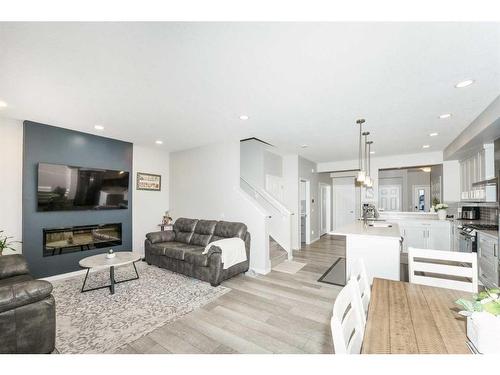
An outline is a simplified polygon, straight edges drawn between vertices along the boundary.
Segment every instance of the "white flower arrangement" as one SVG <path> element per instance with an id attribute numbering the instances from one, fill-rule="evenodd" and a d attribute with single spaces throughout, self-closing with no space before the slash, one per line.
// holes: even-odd
<path id="1" fill-rule="evenodd" d="M 444 203 L 440 203 L 436 205 L 434 206 L 436 207 L 434 207 L 436 211 L 442 210 L 446 210 L 448 207 L 448 205 Z"/>

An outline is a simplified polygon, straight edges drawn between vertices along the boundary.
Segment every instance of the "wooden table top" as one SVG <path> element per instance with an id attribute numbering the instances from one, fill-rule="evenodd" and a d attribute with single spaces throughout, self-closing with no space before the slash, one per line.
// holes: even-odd
<path id="1" fill-rule="evenodd" d="M 471 293 L 383 279 L 374 278 L 372 288 L 368 317 L 362 349 L 362 354 L 471 354 L 466 344 L 466 319 L 458 314 L 459 308 L 454 303 L 457 299 L 471 297 Z"/>

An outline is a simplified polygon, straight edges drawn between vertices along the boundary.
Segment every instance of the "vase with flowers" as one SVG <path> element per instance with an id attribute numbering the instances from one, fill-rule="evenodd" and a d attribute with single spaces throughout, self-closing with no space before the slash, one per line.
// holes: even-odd
<path id="1" fill-rule="evenodd" d="M 434 206 L 434 207 L 437 212 L 439 220 L 446 220 L 448 204 L 440 203 Z"/>

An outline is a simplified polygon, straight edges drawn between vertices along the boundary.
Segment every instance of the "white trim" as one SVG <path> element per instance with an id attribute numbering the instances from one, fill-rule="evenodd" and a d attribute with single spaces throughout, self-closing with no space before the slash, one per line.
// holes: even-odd
<path id="1" fill-rule="evenodd" d="M 50 281 L 48 282 L 55 281 L 70 278 L 75 277 L 80 275 L 84 275 L 86 271 L 87 270 L 84 269 L 80 270 L 67 273 L 55 275 L 39 279 L 41 280 Z"/>

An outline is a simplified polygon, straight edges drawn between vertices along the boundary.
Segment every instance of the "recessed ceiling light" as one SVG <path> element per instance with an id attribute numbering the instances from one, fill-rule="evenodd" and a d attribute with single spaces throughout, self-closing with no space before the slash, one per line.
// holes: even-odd
<path id="1" fill-rule="evenodd" d="M 474 83 L 474 80 L 470 79 L 459 82 L 454 86 L 457 88 L 463 88 L 469 86 Z"/>
<path id="2" fill-rule="evenodd" d="M 441 119 L 443 119 L 449 118 L 453 115 L 450 113 L 446 113 L 441 115 L 438 117 Z"/>
<path id="3" fill-rule="evenodd" d="M 439 135 L 439 133 L 435 132 L 431 133 L 430 132 L 429 136 L 434 137 Z"/>
<path id="4" fill-rule="evenodd" d="M 244 121 L 249 119 L 249 116 L 247 115 L 241 115 L 240 114 L 239 119 Z"/>
<path id="5" fill-rule="evenodd" d="M 375 154 L 375 151 L 370 151 L 370 154 Z"/>
<path id="6" fill-rule="evenodd" d="M 100 125 L 96 125 L 93 127 L 97 130 L 104 130 L 104 126 Z"/>
<path id="7" fill-rule="evenodd" d="M 0 101 L 0 108 L 4 108 L 7 107 L 7 103 L 3 101 Z"/>
<path id="8" fill-rule="evenodd" d="M 303 144 L 302 146 L 301 144 L 301 148 L 306 148 L 309 146 L 307 144 Z"/>
<path id="9" fill-rule="evenodd" d="M 163 141 L 161 140 L 156 140 L 155 143 L 159 145 L 162 145 L 163 143 Z"/>
<path id="10" fill-rule="evenodd" d="M 427 149 L 430 148 L 430 145 L 423 145 L 422 147 L 423 149 Z"/>

